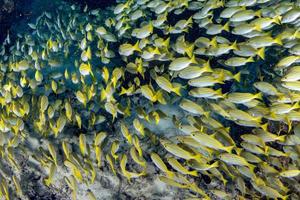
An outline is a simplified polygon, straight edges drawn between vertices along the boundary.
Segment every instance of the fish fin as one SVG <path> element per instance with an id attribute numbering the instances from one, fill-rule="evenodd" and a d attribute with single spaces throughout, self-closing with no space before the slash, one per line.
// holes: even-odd
<path id="1" fill-rule="evenodd" d="M 262 30 L 261 26 L 259 25 L 255 25 L 254 28 L 254 30 L 261 32 Z"/>
<path id="2" fill-rule="evenodd" d="M 241 71 L 240 71 L 234 75 L 233 78 L 234 79 L 238 82 L 242 81 L 241 80 Z"/>
<path id="3" fill-rule="evenodd" d="M 251 172 L 252 170 L 253 174 L 256 167 L 255 165 L 251 164 L 248 165 L 248 166 Z"/>
<path id="4" fill-rule="evenodd" d="M 217 38 L 215 37 L 214 36 L 210 42 L 210 45 L 213 47 L 217 47 Z"/>
<path id="5" fill-rule="evenodd" d="M 299 101 L 295 103 L 292 107 L 293 110 L 296 109 L 300 108 L 300 106 Z"/>
<path id="6" fill-rule="evenodd" d="M 179 96 L 181 96 L 180 89 L 181 91 L 181 86 L 175 86 L 177 87 L 173 87 L 173 92 L 177 94 Z"/>
<path id="7" fill-rule="evenodd" d="M 158 47 L 156 47 L 153 52 L 153 53 L 157 55 L 161 55 L 161 52 L 160 52 Z"/>
<path id="8" fill-rule="evenodd" d="M 211 163 L 211 167 L 216 168 L 219 166 L 219 161 L 215 161 L 212 165 Z"/>
<path id="9" fill-rule="evenodd" d="M 254 61 L 253 57 L 249 57 L 247 60 L 247 64 L 249 62 L 254 62 Z"/>
<path id="10" fill-rule="evenodd" d="M 216 93 L 221 96 L 224 96 L 222 92 L 222 88 L 220 88 L 216 90 Z"/>
<path id="11" fill-rule="evenodd" d="M 192 55 L 190 62 L 194 64 L 197 64 L 198 63 L 195 57 L 195 55 Z"/>
<path id="12" fill-rule="evenodd" d="M 175 176 L 174 172 L 170 171 L 168 171 L 166 172 L 167 176 L 167 177 L 172 178 Z"/>
<path id="13" fill-rule="evenodd" d="M 275 43 L 279 45 L 283 45 L 281 38 L 281 36 L 279 36 L 275 38 L 274 41 Z"/>
<path id="14" fill-rule="evenodd" d="M 261 128 L 265 131 L 267 131 L 268 127 L 268 122 L 266 123 L 262 125 L 261 124 Z"/>
<path id="15" fill-rule="evenodd" d="M 213 72 L 212 68 L 211 70 L 209 59 L 203 66 L 203 68 L 204 68 L 206 72 Z"/>
<path id="16" fill-rule="evenodd" d="M 192 44 L 186 48 L 185 49 L 186 54 L 187 54 L 191 59 L 193 55 L 194 45 L 194 44 Z"/>
<path id="17" fill-rule="evenodd" d="M 257 123 L 261 123 L 262 119 L 262 117 L 254 117 L 254 121 L 259 122 Z"/>
<path id="18" fill-rule="evenodd" d="M 255 12 L 255 15 L 260 18 L 261 18 L 262 11 L 260 10 L 259 10 Z"/>
<path id="19" fill-rule="evenodd" d="M 196 176 L 198 176 L 198 172 L 195 170 L 191 171 L 190 170 L 188 174 L 194 176 L 198 177 Z"/>
<path id="20" fill-rule="evenodd" d="M 263 96 L 262 92 L 260 92 L 256 94 L 255 97 L 256 98 L 260 100 L 263 100 Z"/>
<path id="21" fill-rule="evenodd" d="M 261 47 L 263 48 L 258 49 L 256 54 L 262 59 L 264 60 L 265 58 L 265 47 Z"/>
<path id="22" fill-rule="evenodd" d="M 208 111 L 206 112 L 204 112 L 203 114 L 207 119 L 210 115 L 210 112 Z"/>
<path id="23" fill-rule="evenodd" d="M 228 147 L 224 147 L 224 150 L 229 153 L 231 153 L 234 148 L 236 147 L 234 146 L 226 146 Z"/>
<path id="24" fill-rule="evenodd" d="M 141 50 L 139 46 L 139 41 L 137 41 L 133 47 L 133 49 L 139 52 L 141 52 Z"/>
<path id="25" fill-rule="evenodd" d="M 239 49 L 237 45 L 237 41 L 236 40 L 231 44 L 230 48 L 233 50 L 238 50 Z"/>
<path id="26" fill-rule="evenodd" d="M 287 200 L 290 195 L 287 195 L 285 196 L 280 197 L 284 200 Z"/>
<path id="27" fill-rule="evenodd" d="M 264 151 L 266 156 L 268 156 L 269 152 L 269 146 L 265 146 Z"/>
<path id="28" fill-rule="evenodd" d="M 281 135 L 283 136 L 279 136 L 275 139 L 281 142 L 284 142 L 286 137 L 286 135 Z"/>
<path id="29" fill-rule="evenodd" d="M 277 25 L 281 24 L 281 22 L 282 16 L 279 15 L 273 18 L 274 23 L 279 24 Z"/>
<path id="30" fill-rule="evenodd" d="M 230 31 L 229 27 L 230 29 L 229 25 L 230 21 L 229 21 L 226 23 L 225 24 L 223 27 L 223 30 L 227 32 L 231 32 Z"/>

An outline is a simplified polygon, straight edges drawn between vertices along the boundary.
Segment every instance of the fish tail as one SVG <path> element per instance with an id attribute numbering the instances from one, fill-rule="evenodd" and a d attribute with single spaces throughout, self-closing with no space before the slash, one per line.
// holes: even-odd
<path id="1" fill-rule="evenodd" d="M 284 200 L 287 200 L 289 196 L 290 195 L 288 195 L 280 197 Z"/>
<path id="2" fill-rule="evenodd" d="M 208 118 L 210 116 L 210 112 L 208 111 L 206 112 L 204 112 L 203 115 Z"/>
<path id="3" fill-rule="evenodd" d="M 196 64 L 198 63 L 195 57 L 195 55 L 192 55 L 190 62 Z"/>
<path id="4" fill-rule="evenodd" d="M 187 21 L 187 25 L 190 27 L 192 27 L 193 19 L 192 15 Z"/>
<path id="5" fill-rule="evenodd" d="M 254 28 L 255 30 L 261 32 L 262 30 L 261 26 L 259 25 L 255 25 Z"/>
<path id="6" fill-rule="evenodd" d="M 139 41 L 137 41 L 133 47 L 134 50 L 141 52 L 141 50 L 139 46 Z"/>
<path id="7" fill-rule="evenodd" d="M 262 100 L 263 99 L 263 95 L 262 92 L 260 92 L 256 94 L 255 97 L 256 98 Z"/>
<path id="8" fill-rule="evenodd" d="M 127 140 L 129 144 L 132 144 L 132 136 L 130 135 L 128 135 Z"/>
<path id="9" fill-rule="evenodd" d="M 210 45 L 214 47 L 218 46 L 217 45 L 217 38 L 216 37 L 212 38 L 212 40 L 210 41 Z"/>
<path id="10" fill-rule="evenodd" d="M 198 172 L 195 170 L 191 171 L 190 170 L 188 174 L 194 176 L 198 176 Z"/>
<path id="11" fill-rule="evenodd" d="M 170 42 L 170 37 L 168 37 L 165 41 L 164 39 L 163 46 L 168 47 Z"/>
<path id="12" fill-rule="evenodd" d="M 194 45 L 194 44 L 191 45 L 185 49 L 186 54 L 187 54 L 191 59 L 193 55 Z"/>
<path id="13" fill-rule="evenodd" d="M 230 48 L 233 50 L 238 50 L 237 41 L 235 41 L 231 44 Z"/>
<path id="14" fill-rule="evenodd" d="M 168 171 L 166 172 L 167 176 L 167 177 L 172 178 L 175 176 L 174 172 L 170 171 Z"/>
<path id="15" fill-rule="evenodd" d="M 267 131 L 268 127 L 268 122 L 266 123 L 262 125 L 261 124 L 261 128 L 265 131 Z"/>
<path id="16" fill-rule="evenodd" d="M 256 167 L 255 165 L 251 164 L 248 165 L 248 166 L 251 172 L 252 170 L 253 174 Z"/>
<path id="17" fill-rule="evenodd" d="M 216 90 L 216 93 L 221 96 L 224 96 L 222 92 L 222 88 L 218 88 L 220 89 Z"/>
<path id="18" fill-rule="evenodd" d="M 212 165 L 211 163 L 211 168 L 215 168 L 219 166 L 219 161 L 215 161 Z"/>
<path id="19" fill-rule="evenodd" d="M 269 146 L 265 146 L 264 151 L 266 156 L 267 155 L 268 157 L 269 151 Z"/>
<path id="20" fill-rule="evenodd" d="M 229 27 L 229 23 L 231 22 L 227 21 L 229 22 L 225 23 L 224 27 L 223 25 L 223 30 L 227 32 L 228 32 L 230 31 Z"/>
<path id="21" fill-rule="evenodd" d="M 250 62 L 254 62 L 254 61 L 253 57 L 249 57 L 246 61 L 248 62 L 246 63 Z"/>
<path id="22" fill-rule="evenodd" d="M 177 87 L 173 87 L 173 92 L 177 94 L 179 96 L 181 96 L 181 91 L 180 93 L 181 87 L 182 86 L 175 86 Z"/>
<path id="23" fill-rule="evenodd" d="M 265 56 L 265 47 L 263 47 L 257 50 L 257 54 L 260 58 L 264 60 Z"/>
<path id="24" fill-rule="evenodd" d="M 201 161 L 202 156 L 200 155 L 202 154 L 196 154 L 194 157 L 195 160 L 200 161 Z"/>
<path id="25" fill-rule="evenodd" d="M 229 147 L 224 147 L 224 150 L 229 153 L 233 152 L 231 151 L 236 147 L 234 146 L 227 146 Z"/>
<path id="26" fill-rule="evenodd" d="M 275 43 L 279 45 L 283 45 L 281 38 L 281 36 L 279 36 L 275 38 L 274 41 Z"/>
<path id="27" fill-rule="evenodd" d="M 241 71 L 239 72 L 233 76 L 233 80 L 234 79 L 238 82 L 242 81 L 241 80 Z"/>
<path id="28" fill-rule="evenodd" d="M 161 55 L 161 52 L 160 52 L 158 47 L 156 47 L 153 52 L 155 53 L 153 54 L 160 55 Z"/>
<path id="29" fill-rule="evenodd" d="M 262 11 L 260 10 L 259 10 L 255 12 L 255 15 L 260 18 L 261 16 Z"/>
<path id="30" fill-rule="evenodd" d="M 262 117 L 254 117 L 253 120 L 259 123 L 261 123 L 262 119 Z"/>
<path id="31" fill-rule="evenodd" d="M 279 136 L 275 139 L 281 142 L 284 142 L 286 137 L 286 135 L 281 135 L 283 136 Z"/>
<path id="32" fill-rule="evenodd" d="M 212 68 L 211 70 L 209 59 L 204 65 L 203 68 L 204 68 L 206 72 L 213 72 Z"/>
<path id="33" fill-rule="evenodd" d="M 296 109 L 300 108 L 300 106 L 299 101 L 295 103 L 292 107 L 293 110 Z"/>
<path id="34" fill-rule="evenodd" d="M 273 23 L 279 24 L 277 25 L 281 24 L 281 22 L 282 16 L 278 15 L 279 16 L 274 17 L 273 21 L 275 22 Z"/>

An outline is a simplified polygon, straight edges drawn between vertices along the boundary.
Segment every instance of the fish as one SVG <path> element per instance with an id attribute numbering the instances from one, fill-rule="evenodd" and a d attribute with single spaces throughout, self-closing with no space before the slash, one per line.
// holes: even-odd
<path id="1" fill-rule="evenodd" d="M 137 151 L 135 147 L 131 147 L 130 150 L 130 154 L 132 159 L 138 164 L 145 168 L 146 168 L 147 164 L 146 160 L 141 156 L 139 156 Z"/>
<path id="2" fill-rule="evenodd" d="M 195 56 L 191 57 L 193 58 L 184 57 L 180 57 L 175 59 L 171 62 L 169 66 L 169 70 L 175 71 L 179 71 L 184 69 L 188 67 L 191 64 L 197 64 L 198 62 L 196 60 Z"/>
<path id="3" fill-rule="evenodd" d="M 113 157 L 116 161 L 119 157 L 120 156 L 115 153 L 119 150 L 120 142 L 118 141 L 113 141 L 110 148 L 110 152 L 112 157 Z"/>
<path id="4" fill-rule="evenodd" d="M 137 132 L 138 131 L 144 138 L 145 134 L 145 129 L 144 131 L 145 128 L 143 124 L 143 123 L 140 122 L 139 119 L 137 119 L 137 118 L 133 120 L 133 125 Z"/>
<path id="5" fill-rule="evenodd" d="M 201 158 L 201 155 L 199 154 L 194 154 L 182 148 L 176 144 L 173 143 L 163 139 L 160 139 L 160 142 L 167 151 L 176 156 L 180 158 L 187 159 L 185 160 L 195 159 L 197 160 Z"/>
<path id="6" fill-rule="evenodd" d="M 20 183 L 17 177 L 14 175 L 12 178 L 16 191 L 17 195 L 20 197 L 22 197 L 23 193 L 23 191 L 22 191 Z"/>
<path id="7" fill-rule="evenodd" d="M 163 176 L 159 176 L 159 180 L 171 186 L 181 188 L 188 188 L 189 186 L 190 185 L 179 183 L 181 182 L 178 182 L 171 178 Z"/>
<path id="8" fill-rule="evenodd" d="M 198 176 L 198 172 L 196 170 L 192 171 L 187 170 L 185 167 L 183 167 L 181 163 L 179 163 L 177 159 L 170 157 L 171 158 L 167 158 L 168 163 L 172 166 L 172 168 L 183 174 L 186 174 L 194 176 Z"/>
<path id="9" fill-rule="evenodd" d="M 112 171 L 114 175 L 116 175 L 116 171 L 112 157 L 108 154 L 107 153 L 105 157 L 106 159 L 109 164 L 110 168 Z"/>
<path id="10" fill-rule="evenodd" d="M 79 146 L 81 154 L 84 156 L 87 154 L 87 147 L 85 134 L 80 134 L 79 139 Z"/>
<path id="11" fill-rule="evenodd" d="M 219 162 L 217 161 L 213 162 L 215 163 L 209 164 L 208 164 L 204 162 L 199 162 L 195 160 L 189 160 L 187 164 L 192 168 L 198 170 L 202 171 L 206 171 L 211 169 L 213 168 L 217 168 L 219 166 Z"/>
<path id="12" fill-rule="evenodd" d="M 223 153 L 218 156 L 220 160 L 228 164 L 233 165 L 241 166 L 245 166 L 249 167 L 249 169 L 253 172 L 256 166 L 251 164 L 246 161 L 246 159 L 240 156 L 234 154 L 228 153 Z"/>
<path id="13" fill-rule="evenodd" d="M 143 95 L 145 97 L 151 101 L 154 102 L 158 101 L 157 100 L 157 93 L 153 90 L 151 86 L 147 85 L 143 85 L 142 87 L 141 85 L 141 92 Z"/>
<path id="14" fill-rule="evenodd" d="M 294 169 L 289 170 L 281 171 L 279 174 L 279 176 L 289 178 L 293 178 L 299 175 L 300 174 L 300 170 Z"/>
<path id="15" fill-rule="evenodd" d="M 174 172 L 170 171 L 167 167 L 165 163 L 163 161 L 159 155 L 153 152 L 150 155 L 152 161 L 155 165 L 158 168 L 162 171 L 168 175 L 166 176 L 171 178 L 175 176 Z"/>
<path id="16" fill-rule="evenodd" d="M 173 92 L 179 96 L 181 96 L 180 89 L 181 91 L 181 85 L 175 86 L 175 83 L 171 83 L 168 79 L 162 76 L 157 76 L 155 80 L 156 82 L 159 86 L 161 88 L 166 91 L 170 93 L 171 92 Z"/>
<path id="17" fill-rule="evenodd" d="M 125 137 L 129 144 L 132 144 L 132 135 L 130 134 L 128 129 L 125 123 L 123 122 L 121 122 L 120 127 L 122 135 Z"/>
<path id="18" fill-rule="evenodd" d="M 253 57 L 246 58 L 242 57 L 232 57 L 228 59 L 224 62 L 225 64 L 225 65 L 234 67 L 238 67 L 246 65 L 247 63 L 254 62 L 254 61 Z"/>
<path id="19" fill-rule="evenodd" d="M 254 99 L 258 99 L 262 100 L 262 93 L 253 94 L 249 93 L 234 92 L 232 93 L 228 93 L 230 94 L 226 95 L 226 100 L 227 100 L 233 103 L 239 104 L 248 102 Z"/>
<path id="20" fill-rule="evenodd" d="M 183 79 L 194 79 L 200 77 L 201 77 L 201 75 L 207 72 L 213 72 L 213 70 L 211 69 L 209 61 L 207 61 L 207 62 L 200 66 L 196 65 L 192 65 L 185 68 L 179 71 L 179 72 L 178 76 Z"/>
<path id="21" fill-rule="evenodd" d="M 189 93 L 190 96 L 198 98 L 206 98 L 210 99 L 208 98 L 214 99 L 223 98 L 222 88 L 221 90 L 221 88 L 217 90 L 215 90 L 211 88 L 206 87 L 203 87 L 199 88 L 195 88 L 190 90 Z"/>
<path id="22" fill-rule="evenodd" d="M 219 141 L 212 136 L 201 132 L 192 132 L 191 135 L 191 137 L 197 141 L 200 145 L 208 147 L 213 149 L 226 151 L 227 152 L 231 152 L 233 150 L 234 146 L 225 146 Z"/>
<path id="23" fill-rule="evenodd" d="M 48 147 L 48 149 L 52 158 L 53 161 L 56 166 L 57 166 L 57 155 L 55 149 L 55 147 L 51 144 L 49 142 Z"/>
<path id="24" fill-rule="evenodd" d="M 132 55 L 135 51 L 140 52 L 141 52 L 141 50 L 139 46 L 139 42 L 137 42 L 133 45 L 132 45 L 128 43 L 126 43 L 122 45 L 119 47 L 119 51 L 120 55 L 127 56 L 128 56 Z"/>
<path id="25" fill-rule="evenodd" d="M 200 105 L 188 99 L 184 99 L 180 102 L 179 106 L 184 110 L 191 113 L 201 115 L 208 116 L 209 114 L 209 112 L 204 110 Z"/>

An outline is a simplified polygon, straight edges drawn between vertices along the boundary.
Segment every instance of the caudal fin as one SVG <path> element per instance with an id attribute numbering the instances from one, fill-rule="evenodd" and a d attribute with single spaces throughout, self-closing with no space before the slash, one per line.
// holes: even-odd
<path id="1" fill-rule="evenodd" d="M 260 58 L 264 60 L 265 58 L 265 48 L 264 47 L 257 50 L 257 54 Z"/>
<path id="2" fill-rule="evenodd" d="M 224 147 L 224 150 L 229 153 L 232 153 L 232 151 L 235 146 L 227 146 L 229 147 Z"/>
<path id="3" fill-rule="evenodd" d="M 177 87 L 173 87 L 173 92 L 177 94 L 179 96 L 181 96 L 180 89 L 181 91 L 181 86 L 175 86 Z"/>
<path id="4" fill-rule="evenodd" d="M 198 176 L 198 172 L 195 170 L 193 171 L 189 171 L 189 173 L 187 174 L 194 176 Z"/>
<path id="5" fill-rule="evenodd" d="M 233 80 L 234 79 L 238 82 L 240 82 L 241 78 L 241 71 L 239 72 L 233 76 Z"/>

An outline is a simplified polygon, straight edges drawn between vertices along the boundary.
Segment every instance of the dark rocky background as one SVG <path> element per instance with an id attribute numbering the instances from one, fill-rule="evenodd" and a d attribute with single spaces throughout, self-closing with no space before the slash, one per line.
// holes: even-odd
<path id="1" fill-rule="evenodd" d="M 51 2 L 42 0 L 0 0 L 0 44 L 3 41 L 12 25 L 12 24 L 20 22 L 22 20 L 29 21 L 35 18 L 40 15 L 44 11 L 53 8 L 54 3 L 51 6 Z M 113 5 L 117 0 L 64 0 L 73 3 L 77 3 L 83 5 L 87 5 L 91 8 L 103 8 L 107 6 Z M 37 10 L 32 10 L 33 7 Z M 56 0 L 52 0 L 53 3 Z"/>

